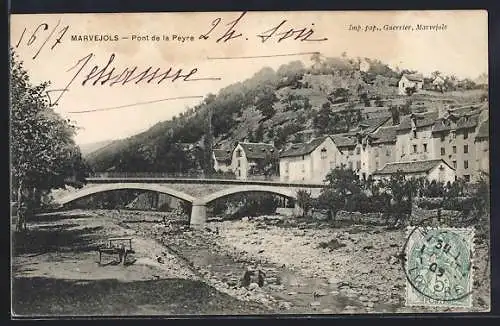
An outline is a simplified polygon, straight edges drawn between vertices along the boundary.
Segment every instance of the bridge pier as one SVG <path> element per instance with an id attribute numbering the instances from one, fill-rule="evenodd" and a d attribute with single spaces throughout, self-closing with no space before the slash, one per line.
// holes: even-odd
<path id="1" fill-rule="evenodd" d="M 202 204 L 194 204 L 193 202 L 191 213 L 190 223 L 191 227 L 195 228 L 202 228 L 203 226 L 207 221 L 207 209 L 206 205 Z"/>

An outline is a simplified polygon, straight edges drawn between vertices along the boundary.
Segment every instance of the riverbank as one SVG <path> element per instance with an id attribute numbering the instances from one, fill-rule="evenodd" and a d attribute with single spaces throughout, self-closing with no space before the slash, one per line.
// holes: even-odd
<path id="1" fill-rule="evenodd" d="M 405 237 L 405 230 L 390 230 L 382 226 L 332 226 L 329 222 L 271 216 L 231 221 L 212 221 L 201 231 L 191 230 L 185 217 L 167 213 L 95 210 L 65 212 L 42 217 L 30 224 L 30 236 L 22 242 L 16 240 L 13 261 L 14 291 L 13 303 L 15 312 L 22 315 L 37 314 L 160 315 L 185 314 L 349 314 L 459 311 L 457 309 L 405 307 L 405 281 L 399 256 Z M 466 311 L 487 311 L 490 303 L 488 252 L 487 243 L 479 243 L 475 245 L 473 307 Z M 115 236 L 128 236 L 133 238 L 133 263 L 127 266 L 117 265 L 98 266 L 95 248 L 106 239 Z M 246 270 L 259 270 L 265 274 L 263 285 L 242 286 L 242 278 Z"/>

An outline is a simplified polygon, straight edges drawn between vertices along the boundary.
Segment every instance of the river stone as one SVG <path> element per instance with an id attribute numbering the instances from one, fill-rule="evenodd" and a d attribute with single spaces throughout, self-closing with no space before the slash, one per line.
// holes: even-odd
<path id="1" fill-rule="evenodd" d="M 250 291 L 251 289 L 252 291 L 260 287 L 259 286 L 257 283 L 250 283 L 248 287 Z"/>
<path id="2" fill-rule="evenodd" d="M 322 304 L 318 301 L 313 301 L 315 302 L 311 302 L 310 304 L 312 307 L 316 307 L 321 305 Z"/>
<path id="3" fill-rule="evenodd" d="M 374 303 L 372 302 L 366 302 L 365 305 L 366 307 L 373 308 L 374 307 Z"/>
<path id="4" fill-rule="evenodd" d="M 291 309 L 292 305 L 290 302 L 280 302 L 278 306 L 279 308 L 279 309 L 283 310 L 287 310 Z"/>
<path id="5" fill-rule="evenodd" d="M 321 312 L 326 313 L 331 313 L 334 311 L 332 309 L 326 308 L 321 310 L 323 311 Z"/>
<path id="6" fill-rule="evenodd" d="M 326 296 L 327 294 L 327 292 L 326 291 L 322 289 L 319 289 L 315 291 L 313 295 L 317 297 Z"/>
<path id="7" fill-rule="evenodd" d="M 369 298 L 365 296 L 360 296 L 359 299 L 359 301 L 364 302 L 370 301 L 369 300 Z"/>

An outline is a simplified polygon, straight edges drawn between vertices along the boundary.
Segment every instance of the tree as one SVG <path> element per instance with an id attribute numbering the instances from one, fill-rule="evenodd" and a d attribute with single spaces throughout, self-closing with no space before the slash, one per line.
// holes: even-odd
<path id="1" fill-rule="evenodd" d="M 36 207 L 37 199 L 43 191 L 47 191 L 54 188 L 62 188 L 69 183 L 77 181 L 83 181 L 85 165 L 82 160 L 80 150 L 73 140 L 76 131 L 76 127 L 56 113 L 49 105 L 44 93 L 50 83 L 45 82 L 35 86 L 30 83 L 29 76 L 22 63 L 11 48 L 11 78 L 10 82 L 11 102 L 11 133 L 10 137 L 12 186 L 16 187 L 18 206 L 21 213 L 18 220 L 17 230 L 25 230 L 27 217 L 31 215 Z"/>
<path id="2" fill-rule="evenodd" d="M 433 78 L 434 79 L 441 76 L 442 74 L 441 72 L 436 70 L 437 71 L 433 71 L 431 74 L 431 75 Z"/>
<path id="3" fill-rule="evenodd" d="M 305 217 L 310 209 L 312 205 L 312 200 L 311 193 L 301 189 L 302 190 L 297 191 L 297 202 L 298 206 L 302 208 L 303 212 L 303 217 Z"/>
<path id="4" fill-rule="evenodd" d="M 415 92 L 416 94 L 416 87 L 414 86 L 412 87 L 406 87 L 405 90 L 406 95 L 410 96 L 414 94 Z"/>
<path id="5" fill-rule="evenodd" d="M 398 172 L 394 174 L 388 179 L 383 182 L 383 187 L 389 190 L 391 196 L 392 204 L 392 214 L 395 219 L 396 224 L 400 219 L 410 215 L 412 206 L 413 199 L 415 196 L 419 187 L 418 186 L 421 181 L 418 179 L 414 179 L 414 178 L 407 180 L 404 174 L 400 171 L 396 171 Z"/>
<path id="6" fill-rule="evenodd" d="M 362 185 L 357 174 L 353 170 L 344 168 L 346 167 L 343 165 L 330 170 L 325 179 L 328 188 L 332 188 L 339 192 L 340 195 L 345 198 L 349 195 L 361 193 L 362 189 Z"/>

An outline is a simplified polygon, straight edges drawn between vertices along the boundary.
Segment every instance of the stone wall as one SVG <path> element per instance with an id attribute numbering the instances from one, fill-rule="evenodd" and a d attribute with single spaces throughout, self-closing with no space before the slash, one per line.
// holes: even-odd
<path id="1" fill-rule="evenodd" d="M 357 224 L 378 225 L 387 225 L 388 220 L 383 213 L 364 213 L 356 212 L 338 211 L 334 221 L 345 222 L 349 222 Z"/>

